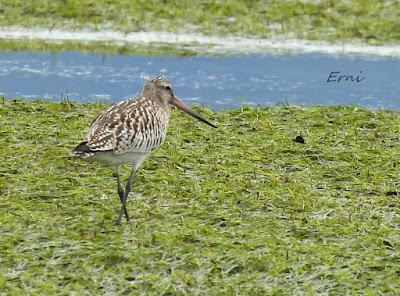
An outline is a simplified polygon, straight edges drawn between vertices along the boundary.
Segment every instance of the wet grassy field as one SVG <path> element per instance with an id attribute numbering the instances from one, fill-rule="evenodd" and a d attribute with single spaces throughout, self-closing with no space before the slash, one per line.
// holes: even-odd
<path id="1" fill-rule="evenodd" d="M 400 1 L 365 0 L 357 1 L 278 1 L 268 0 L 238 1 L 240 0 L 218 1 L 203 0 L 199 1 L 164 1 L 160 0 L 142 1 L 95 1 L 91 0 L 75 1 L 49 1 L 45 0 L 31 1 L 0 0 L 0 27 L 17 26 L 22 27 L 103 30 L 108 29 L 126 32 L 154 30 L 173 32 L 197 32 L 210 35 L 231 35 L 258 38 L 278 37 L 339 42 L 359 42 L 369 44 L 400 44 Z M 60 45 L 32 40 L 1 40 L 0 48 L 9 50 L 22 49 L 60 50 Z M 114 52 L 116 48 L 104 43 L 67 43 L 69 49 L 92 50 L 107 52 Z M 143 48 L 117 45 L 118 51 L 124 53 L 143 53 Z"/>
<path id="2" fill-rule="evenodd" d="M 115 294 L 122 295 L 296 295 L 302 294 L 359 295 L 396 295 L 400 289 L 400 279 L 399 140 L 400 113 L 392 111 L 372 111 L 355 107 L 313 107 L 277 106 L 261 109 L 244 107 L 238 110 L 216 112 L 202 108 L 196 108 L 220 127 L 214 130 L 174 110 L 166 143 L 153 153 L 139 172 L 127 205 L 133 220 L 119 227 L 113 225 L 119 205 L 115 181 L 111 170 L 70 157 L 70 152 L 83 137 L 89 124 L 106 104 L 34 102 L 17 99 L 0 101 L 0 295 L 36 294 L 81 295 Z M 305 143 L 292 140 L 301 135 Z"/>

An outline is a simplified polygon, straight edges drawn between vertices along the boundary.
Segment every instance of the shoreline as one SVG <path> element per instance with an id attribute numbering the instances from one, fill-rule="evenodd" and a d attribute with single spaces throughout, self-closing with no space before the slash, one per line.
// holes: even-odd
<path id="1" fill-rule="evenodd" d="M 400 113 L 400 109 L 381 107 L 374 108 L 357 104 L 350 104 L 346 105 L 336 104 L 331 105 L 313 104 L 300 104 L 280 102 L 275 104 L 265 105 L 256 105 L 249 103 L 243 103 L 242 105 L 233 107 L 219 109 L 212 106 L 192 102 L 188 104 L 193 108 L 206 112 L 219 113 L 240 112 L 246 110 L 259 110 L 280 109 L 289 108 L 299 110 L 323 109 L 345 110 L 350 109 L 359 110 L 365 112 L 380 113 L 378 112 Z M 42 104 L 66 106 L 72 107 L 83 106 L 101 106 L 105 109 L 122 101 L 123 100 L 114 102 L 102 100 L 92 101 L 82 101 L 66 98 L 68 97 L 61 97 L 57 100 L 38 97 L 8 97 L 1 93 L 0 94 L 0 106 L 13 105 L 29 105 Z"/>
<path id="2" fill-rule="evenodd" d="M 177 48 L 179 50 L 187 50 L 199 55 L 209 54 L 214 55 L 247 54 L 260 54 L 264 53 L 275 54 L 285 54 L 290 53 L 303 54 L 318 53 L 334 55 L 357 55 L 374 57 L 378 58 L 383 57 L 400 58 L 400 45 L 385 45 L 379 46 L 356 43 L 332 43 L 325 41 L 313 41 L 298 39 L 278 37 L 263 39 L 256 39 L 244 37 L 226 36 L 220 36 L 216 35 L 210 36 L 198 33 L 176 33 L 160 31 L 136 32 L 125 33 L 120 31 L 108 30 L 93 31 L 89 30 L 69 30 L 38 28 L 3 27 L 0 30 L 0 40 L 15 41 L 26 41 L 23 39 L 43 41 L 50 44 L 57 44 L 67 42 L 76 42 L 84 44 L 103 43 L 117 47 L 132 46 L 135 48 L 140 47 L 163 47 L 168 46 Z"/>

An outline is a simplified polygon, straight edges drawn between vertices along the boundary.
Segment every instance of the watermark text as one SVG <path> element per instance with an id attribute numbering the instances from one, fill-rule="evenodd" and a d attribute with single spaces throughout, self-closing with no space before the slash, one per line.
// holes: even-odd
<path id="1" fill-rule="evenodd" d="M 363 71 L 359 71 L 359 74 L 357 75 L 342 74 L 341 71 L 333 71 L 331 72 L 330 72 L 329 76 L 326 82 L 328 83 L 333 82 L 338 82 L 336 83 L 345 82 L 354 82 L 359 83 L 364 80 L 365 80 L 365 76 L 362 75 Z"/>

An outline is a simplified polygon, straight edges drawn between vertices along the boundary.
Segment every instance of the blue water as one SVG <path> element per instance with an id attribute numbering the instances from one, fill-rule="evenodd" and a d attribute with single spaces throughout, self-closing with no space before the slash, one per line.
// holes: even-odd
<path id="1" fill-rule="evenodd" d="M 232 56 L 226 57 L 179 57 L 161 56 L 157 57 L 90 54 L 76 52 L 50 53 L 16 52 L 0 52 L 0 93 L 6 97 L 44 98 L 51 100 L 59 100 L 63 97 L 79 101 L 101 101 L 116 102 L 133 95 L 137 95 L 141 91 L 145 78 L 156 75 L 168 76 L 174 86 L 175 94 L 189 103 L 199 103 L 216 109 L 233 108 L 245 103 L 261 106 L 285 103 L 304 105 L 343 105 L 354 104 L 372 108 L 400 109 L 400 59 L 333 56 L 322 54 Z M 362 71 L 359 79 L 364 79 L 358 83 L 354 81 L 326 82 L 332 71 L 339 71 L 343 74 L 357 76 Z"/>

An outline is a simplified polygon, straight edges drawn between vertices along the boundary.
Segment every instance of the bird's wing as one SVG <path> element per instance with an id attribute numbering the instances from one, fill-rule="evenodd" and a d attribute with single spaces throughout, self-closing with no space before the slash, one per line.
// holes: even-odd
<path id="1" fill-rule="evenodd" d="M 152 102 L 141 97 L 124 101 L 106 110 L 93 122 L 85 139 L 89 147 L 95 151 L 113 151 L 117 154 L 122 154 L 128 152 L 149 152 L 161 145 L 164 140 L 168 124 L 168 113 L 163 109 Z"/>

